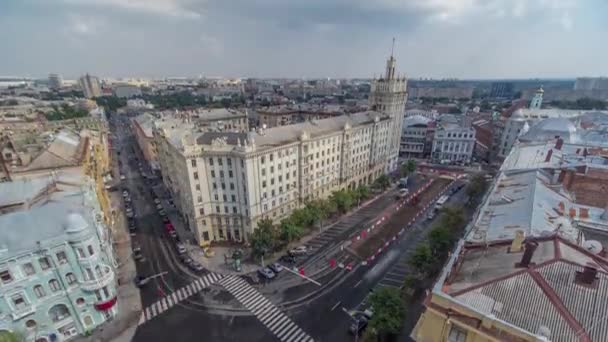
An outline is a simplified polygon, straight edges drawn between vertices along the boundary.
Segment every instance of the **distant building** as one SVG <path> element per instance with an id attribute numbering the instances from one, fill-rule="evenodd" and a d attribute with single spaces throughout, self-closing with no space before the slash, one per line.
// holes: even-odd
<path id="1" fill-rule="evenodd" d="M 406 116 L 403 122 L 400 151 L 401 156 L 409 158 L 425 158 L 430 150 L 431 148 L 434 132 L 434 128 L 433 121 L 426 117 L 419 115 L 415 115 L 411 116 Z"/>
<path id="2" fill-rule="evenodd" d="M 491 119 L 492 118 L 479 116 L 476 120 L 472 122 L 472 127 L 475 131 L 475 146 L 473 154 L 474 157 L 481 161 L 489 162 L 491 159 L 491 152 L 493 140 L 492 129 L 493 127 Z"/>
<path id="3" fill-rule="evenodd" d="M 438 116 L 438 112 L 435 110 L 430 110 L 413 108 L 405 110 L 405 118 L 412 116 L 420 116 L 425 117 L 431 120 L 435 120 Z"/>
<path id="4" fill-rule="evenodd" d="M 0 311 L 2 315 L 0 329 L 16 332 L 22 335 L 25 341 L 66 341 L 76 336 L 93 330 L 117 315 L 117 282 L 116 271 L 118 264 L 114 257 L 112 241 L 96 197 L 95 184 L 86 178 L 60 172 L 52 176 L 43 176 L 19 180 L 0 184 L 0 271 Z"/>
<path id="5" fill-rule="evenodd" d="M 432 151 L 431 157 L 434 163 L 453 163 L 457 162 L 466 164 L 470 163 L 475 144 L 475 131 L 471 126 L 470 119 L 466 117 L 446 114 L 442 116 L 438 119 L 437 126 L 434 136 Z"/>
<path id="6" fill-rule="evenodd" d="M 48 84 L 49 88 L 53 90 L 57 90 L 61 88 L 63 85 L 63 80 L 61 75 L 57 74 L 49 74 L 48 79 Z"/>
<path id="7" fill-rule="evenodd" d="M 117 85 L 115 86 L 113 91 L 115 96 L 121 98 L 126 98 L 128 99 L 141 96 L 142 95 L 141 88 L 138 86 L 127 84 L 123 84 L 121 85 Z"/>
<path id="8" fill-rule="evenodd" d="M 79 79 L 79 83 L 82 90 L 86 98 L 94 98 L 98 97 L 102 95 L 101 85 L 97 77 L 86 74 Z"/>
<path id="9" fill-rule="evenodd" d="M 581 77 L 577 78 L 574 86 L 574 90 L 608 90 L 608 77 Z"/>
<path id="10" fill-rule="evenodd" d="M 543 97 L 544 91 L 542 87 L 540 87 L 536 92 L 530 104 L 530 109 L 533 110 L 538 110 L 542 108 Z"/>
<path id="11" fill-rule="evenodd" d="M 265 126 L 267 128 L 288 125 L 306 121 L 317 120 L 343 115 L 354 110 L 356 111 L 356 108 L 347 108 L 343 106 L 335 105 L 318 105 L 298 104 L 296 105 L 290 105 L 274 106 L 257 108 L 256 110 L 259 128 Z"/>
<path id="12" fill-rule="evenodd" d="M 512 98 L 514 94 L 514 84 L 511 82 L 494 82 L 491 86 L 490 97 L 495 98 Z"/>

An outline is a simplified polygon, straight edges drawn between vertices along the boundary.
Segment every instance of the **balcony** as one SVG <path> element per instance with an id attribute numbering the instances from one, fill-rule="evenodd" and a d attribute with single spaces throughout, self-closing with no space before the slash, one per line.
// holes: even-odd
<path id="1" fill-rule="evenodd" d="M 99 289 L 112 283 L 114 279 L 114 273 L 110 266 L 102 265 L 100 269 L 100 272 L 96 272 L 95 279 L 87 280 L 83 280 L 79 282 L 81 288 L 86 291 L 94 291 Z"/>

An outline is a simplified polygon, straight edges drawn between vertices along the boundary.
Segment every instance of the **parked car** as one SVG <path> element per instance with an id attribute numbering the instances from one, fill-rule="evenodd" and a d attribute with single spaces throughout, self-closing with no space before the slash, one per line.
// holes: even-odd
<path id="1" fill-rule="evenodd" d="M 191 269 L 195 271 L 199 271 L 199 272 L 204 270 L 204 267 L 199 263 L 195 261 L 194 261 L 188 265 Z"/>
<path id="2" fill-rule="evenodd" d="M 306 246 L 299 246 L 295 248 L 290 250 L 289 252 L 290 254 L 295 256 L 299 255 L 303 255 L 307 253 L 307 249 L 308 250 Z"/>
<path id="3" fill-rule="evenodd" d="M 154 203 L 158 205 L 159 204 L 161 203 L 160 199 L 158 198 L 154 198 Z"/>
<path id="4" fill-rule="evenodd" d="M 163 223 L 165 224 L 170 223 L 170 221 L 168 217 L 163 217 Z"/>
<path id="5" fill-rule="evenodd" d="M 162 209 L 158 211 L 159 215 L 161 216 L 165 216 L 167 215 L 164 209 Z"/>
<path id="6" fill-rule="evenodd" d="M 368 324 L 368 321 L 364 314 L 357 314 L 353 317 L 353 321 L 350 326 L 349 330 L 351 334 L 356 335 L 354 334 L 359 335 L 364 331 Z"/>
<path id="7" fill-rule="evenodd" d="M 125 198 L 129 196 L 129 194 L 128 190 L 123 190 L 122 194 L 123 198 Z"/>
<path id="8" fill-rule="evenodd" d="M 267 267 L 266 267 L 259 269 L 258 272 L 261 277 L 269 280 L 274 278 L 275 277 L 275 273 L 269 268 Z"/>
<path id="9" fill-rule="evenodd" d="M 295 264 L 296 262 L 296 258 L 294 256 L 290 255 L 285 255 L 281 257 L 280 260 L 281 261 L 288 264 Z"/>
<path id="10" fill-rule="evenodd" d="M 170 230 L 168 234 L 173 238 L 177 238 L 177 234 L 175 230 Z"/>
<path id="11" fill-rule="evenodd" d="M 136 276 L 134 280 L 136 286 L 140 288 L 144 286 L 148 283 L 149 283 L 150 279 L 149 277 L 141 276 Z"/>
<path id="12" fill-rule="evenodd" d="M 129 231 L 133 232 L 137 230 L 137 227 L 134 221 L 135 220 L 129 220 L 128 225 L 128 227 Z"/>
<path id="13" fill-rule="evenodd" d="M 283 266 L 280 263 L 276 262 L 274 263 L 273 263 L 268 266 L 273 272 L 277 274 L 279 273 L 283 270 Z"/>
<path id="14" fill-rule="evenodd" d="M 139 248 L 138 250 L 134 250 L 133 255 L 134 259 L 141 262 L 145 261 L 145 258 L 143 254 Z"/>
<path id="15" fill-rule="evenodd" d="M 194 262 L 190 257 L 186 255 L 182 255 L 180 258 L 182 262 L 183 263 L 187 265 L 189 265 L 193 263 Z"/>
<path id="16" fill-rule="evenodd" d="M 120 175 L 120 180 L 126 180 L 126 179 L 125 175 L 120 174 L 122 175 Z"/>
<path id="17" fill-rule="evenodd" d="M 156 209 L 159 210 L 159 211 L 163 209 L 163 208 L 162 204 L 158 203 L 157 205 L 156 203 Z"/>
<path id="18" fill-rule="evenodd" d="M 187 252 L 186 248 L 185 247 L 182 243 L 177 243 L 176 246 L 177 250 L 179 254 L 183 254 Z"/>

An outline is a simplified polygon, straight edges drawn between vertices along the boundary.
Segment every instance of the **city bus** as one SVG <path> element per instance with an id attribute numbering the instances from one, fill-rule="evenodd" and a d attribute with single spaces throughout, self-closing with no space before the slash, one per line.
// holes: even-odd
<path id="1" fill-rule="evenodd" d="M 449 196 L 447 195 L 442 195 L 437 201 L 435 205 L 435 210 L 438 211 L 442 209 L 444 205 L 447 201 L 449 198 Z"/>

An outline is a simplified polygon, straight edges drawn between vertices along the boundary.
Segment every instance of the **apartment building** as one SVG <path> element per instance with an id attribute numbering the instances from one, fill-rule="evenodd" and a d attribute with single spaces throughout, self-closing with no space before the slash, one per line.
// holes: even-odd
<path id="1" fill-rule="evenodd" d="M 152 114 L 144 113 L 132 119 L 131 119 L 134 135 L 138 145 L 146 161 L 154 171 L 158 169 L 158 163 L 156 149 L 153 142 L 153 125 L 156 118 Z"/>
<path id="2" fill-rule="evenodd" d="M 437 163 L 442 162 L 446 163 L 451 162 L 457 162 L 470 163 L 475 145 L 476 141 L 475 135 L 475 131 L 471 126 L 470 118 L 446 114 L 440 117 L 437 126 L 434 137 L 431 157 L 433 161 Z"/>
<path id="3" fill-rule="evenodd" d="M 44 342 L 65 341 L 96 328 L 116 315 L 117 290 L 115 272 L 117 266 L 108 229 L 103 219 L 104 214 L 99 205 L 92 180 L 76 173 L 61 172 L 52 176 L 42 176 L 8 182 L 0 184 L 0 280 L 0 329 L 18 333 L 26 341 Z"/>
<path id="4" fill-rule="evenodd" d="M 306 200 L 328 197 L 335 190 L 371 183 L 384 172 L 389 155 L 390 117 L 379 112 L 366 112 L 246 133 L 224 132 L 195 132 L 189 122 L 174 126 L 158 125 L 154 132 L 163 181 L 174 197 L 176 205 L 201 244 L 222 240 L 246 241 L 260 219 L 267 218 L 277 221 L 288 216 L 292 210 L 303 205 Z"/>

